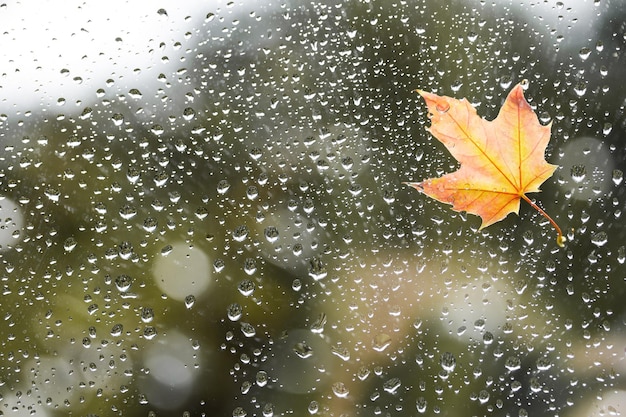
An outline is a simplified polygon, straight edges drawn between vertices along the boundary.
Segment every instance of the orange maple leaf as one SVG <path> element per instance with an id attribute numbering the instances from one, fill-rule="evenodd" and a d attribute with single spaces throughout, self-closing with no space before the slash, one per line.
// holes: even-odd
<path id="1" fill-rule="evenodd" d="M 510 213 L 519 213 L 520 199 L 524 199 L 550 221 L 558 233 L 557 242 L 562 247 L 564 239 L 560 228 L 550 216 L 527 197 L 526 193 L 540 192 L 539 186 L 553 174 L 557 166 L 548 163 L 545 159 L 545 151 L 550 138 L 550 125 L 543 126 L 524 97 L 522 85 L 518 84 L 509 93 L 496 119 L 490 121 L 480 118 L 467 100 L 461 100 L 417 90 L 426 102 L 432 126 L 427 130 L 447 147 L 450 152 L 460 163 L 460 168 L 456 171 L 437 178 L 428 179 L 418 183 L 406 183 L 423 193 L 443 203 L 451 204 L 454 211 L 464 211 L 482 217 L 481 229 L 503 219 Z"/>

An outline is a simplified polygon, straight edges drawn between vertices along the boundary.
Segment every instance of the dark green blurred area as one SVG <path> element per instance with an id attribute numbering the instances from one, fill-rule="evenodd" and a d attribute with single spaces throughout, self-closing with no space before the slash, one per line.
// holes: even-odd
<path id="1" fill-rule="evenodd" d="M 7 415 L 227 415 L 240 416 L 317 415 L 576 416 L 626 404 L 624 385 L 624 204 L 624 88 L 626 9 L 621 2 L 552 3 L 351 1 L 325 4 L 292 2 L 257 6 L 237 4 L 197 11 L 206 18 L 188 34 L 164 34 L 163 43 L 183 43 L 168 59 L 179 65 L 129 90 L 121 80 L 102 81 L 104 94 L 70 115 L 22 109 L 3 115 L 0 189 L 4 229 L 17 230 L 2 246 L 2 295 L 0 305 L 0 413 Z M 453 171 L 458 165 L 427 131 L 428 116 L 416 88 L 470 100 L 484 118 L 493 119 L 510 89 L 525 78 L 530 82 L 526 95 L 544 123 L 552 122 L 552 139 L 546 158 L 561 167 L 533 198 L 569 233 L 565 249 L 557 248 L 553 228 L 526 204 L 516 216 L 479 232 L 480 219 L 457 213 L 401 184 Z M 9 214 L 7 200 L 18 206 Z"/>

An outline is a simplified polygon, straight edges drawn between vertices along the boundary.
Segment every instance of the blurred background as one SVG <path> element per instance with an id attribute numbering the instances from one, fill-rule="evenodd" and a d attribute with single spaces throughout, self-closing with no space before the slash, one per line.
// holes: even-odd
<path id="1" fill-rule="evenodd" d="M 0 223 L 0 415 L 195 416 L 412 416 L 416 415 L 577 416 L 616 415 L 626 410 L 626 327 L 625 208 L 626 4 L 620 1 L 378 0 L 253 2 L 226 0 L 140 3 L 117 0 L 108 2 L 7 2 L 0 5 Z M 527 79 L 526 96 L 543 124 L 552 123 L 552 138 L 545 158 L 560 167 L 533 197 L 568 233 L 566 247 L 559 248 L 551 224 L 524 202 L 518 215 L 478 232 L 480 218 L 459 213 L 401 184 L 454 171 L 459 165 L 429 133 L 427 111 L 415 88 L 469 100 L 483 117 L 493 120 L 511 88 Z"/>

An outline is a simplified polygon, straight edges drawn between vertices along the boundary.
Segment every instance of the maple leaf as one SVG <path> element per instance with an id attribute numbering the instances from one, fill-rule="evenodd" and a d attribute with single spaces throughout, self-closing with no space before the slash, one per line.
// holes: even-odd
<path id="1" fill-rule="evenodd" d="M 510 213 L 519 213 L 520 200 L 524 199 L 550 221 L 558 233 L 557 243 L 563 247 L 564 238 L 559 227 L 550 216 L 527 197 L 526 193 L 540 192 L 539 186 L 553 174 L 557 166 L 548 163 L 545 159 L 545 151 L 550 138 L 550 125 L 543 126 L 524 97 L 522 85 L 518 84 L 509 93 L 497 117 L 492 122 L 481 118 L 466 99 L 461 100 L 417 90 L 427 104 L 431 125 L 428 131 L 443 144 L 460 163 L 458 170 L 438 178 L 427 179 L 418 183 L 406 183 L 423 193 L 443 203 L 451 204 L 454 211 L 463 211 L 480 216 L 482 220 L 481 229 L 502 220 Z"/>

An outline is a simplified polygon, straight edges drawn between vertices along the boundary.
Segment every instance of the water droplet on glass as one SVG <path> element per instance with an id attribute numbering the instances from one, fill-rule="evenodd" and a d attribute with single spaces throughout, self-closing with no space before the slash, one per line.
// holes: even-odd
<path id="1" fill-rule="evenodd" d="M 255 328 L 251 324 L 243 322 L 241 324 L 241 332 L 247 337 L 251 337 L 255 336 L 256 332 Z"/>
<path id="2" fill-rule="evenodd" d="M 478 395 L 478 399 L 480 403 L 480 404 L 484 404 L 488 402 L 490 397 L 490 396 L 489 392 L 485 390 L 481 390 Z"/>
<path id="3" fill-rule="evenodd" d="M 110 334 L 114 337 L 120 337 L 123 331 L 123 325 L 121 324 L 115 324 L 112 328 Z"/>
<path id="4" fill-rule="evenodd" d="M 247 227 L 248 226 L 242 225 L 234 229 L 233 234 L 233 239 L 238 242 L 241 242 L 245 240 L 248 235 L 249 231 Z"/>
<path id="5" fill-rule="evenodd" d="M 425 413 L 427 409 L 427 400 L 423 397 L 418 397 L 416 401 L 416 408 L 419 413 Z"/>
<path id="6" fill-rule="evenodd" d="M 299 357 L 304 359 L 312 356 L 313 354 L 313 349 L 307 343 L 303 342 L 299 342 L 294 344 L 293 350 L 295 354 Z"/>
<path id="7" fill-rule="evenodd" d="M 623 180 L 623 171 L 618 169 L 616 169 L 612 171 L 612 179 L 615 185 L 617 186 L 621 184 Z"/>
<path id="8" fill-rule="evenodd" d="M 384 333 L 379 333 L 374 337 L 373 344 L 373 349 L 379 352 L 381 352 L 387 348 L 391 343 L 391 338 L 388 334 Z"/>
<path id="9" fill-rule="evenodd" d="M 349 395 L 349 391 L 345 384 L 341 382 L 336 382 L 332 384 L 332 390 L 335 395 L 340 398 L 344 398 L 348 396 Z"/>
<path id="10" fill-rule="evenodd" d="M 234 417 L 245 417 L 247 416 L 247 412 L 241 407 L 237 407 L 233 410 L 232 415 Z"/>
<path id="11" fill-rule="evenodd" d="M 238 288 L 239 292 L 246 297 L 252 295 L 255 289 L 255 285 L 254 282 L 248 279 L 244 279 L 239 283 Z"/>
<path id="12" fill-rule="evenodd" d="M 319 403 L 316 401 L 314 400 L 310 402 L 308 406 L 308 412 L 313 415 L 314 414 L 316 414 L 319 410 Z"/>
<path id="13" fill-rule="evenodd" d="M 220 194 L 224 194 L 229 190 L 230 186 L 230 185 L 227 180 L 220 180 L 217 185 L 217 192 Z"/>
<path id="14" fill-rule="evenodd" d="M 575 92 L 577 96 L 582 97 L 586 92 L 587 86 L 585 82 L 581 81 L 580 81 L 576 83 L 574 87 L 574 92 Z"/>
<path id="15" fill-rule="evenodd" d="M 256 272 L 257 268 L 255 259 L 253 258 L 246 258 L 244 262 L 244 270 L 248 275 L 252 275 Z"/>
<path id="16" fill-rule="evenodd" d="M 383 389 L 387 392 L 392 393 L 392 394 L 396 392 L 401 385 L 401 381 L 399 378 L 395 377 L 388 380 L 383 383 Z"/>
<path id="17" fill-rule="evenodd" d="M 586 175 L 586 170 L 585 165 L 577 164 L 579 165 L 573 165 L 570 170 L 571 176 L 574 181 L 579 183 L 583 181 Z"/>
<path id="18" fill-rule="evenodd" d="M 184 120 L 188 121 L 193 119 L 194 118 L 196 113 L 194 109 L 189 107 L 188 107 L 183 110 L 183 116 Z"/>
<path id="19" fill-rule="evenodd" d="M 143 227 L 145 231 L 149 232 L 153 232 L 156 228 L 158 224 L 158 223 L 156 219 L 151 217 L 149 217 L 144 220 Z"/>
<path id="20" fill-rule="evenodd" d="M 129 290 L 131 286 L 132 282 L 132 278 L 129 276 L 125 274 L 120 274 L 115 280 L 115 285 L 119 292 L 125 292 Z"/>
<path id="21" fill-rule="evenodd" d="M 516 356 L 511 356 L 506 359 L 504 365 L 510 372 L 520 369 L 521 365 L 521 360 Z"/>
<path id="22" fill-rule="evenodd" d="M 187 297 L 186 295 L 184 302 L 187 309 L 191 309 L 195 303 L 195 296 L 193 295 L 188 295 Z"/>
<path id="23" fill-rule="evenodd" d="M 273 243 L 277 241 L 279 236 L 279 233 L 277 228 L 273 226 L 269 226 L 265 228 L 264 233 L 265 236 L 268 242 Z"/>
<path id="24" fill-rule="evenodd" d="M 593 235 L 591 239 L 591 242 L 595 245 L 599 247 L 603 246 L 607 243 L 608 239 L 608 236 L 606 232 L 598 232 Z"/>
<path id="25" fill-rule="evenodd" d="M 314 280 L 319 281 L 327 276 L 327 272 L 325 267 L 322 261 L 317 257 L 315 257 L 310 260 L 309 265 L 309 274 Z"/>
<path id="26" fill-rule="evenodd" d="M 242 316 L 243 311 L 242 306 L 236 303 L 233 303 L 228 306 L 227 310 L 227 314 L 228 318 L 232 321 L 238 321 Z"/>
<path id="27" fill-rule="evenodd" d="M 247 198 L 251 200 L 255 200 L 257 198 L 259 194 L 258 189 L 256 186 L 252 185 L 247 188 L 246 193 Z"/>
<path id="28" fill-rule="evenodd" d="M 579 57 L 584 61 L 590 56 L 591 52 L 592 52 L 590 48 L 586 47 L 584 47 L 580 49 L 579 53 Z"/>
<path id="29" fill-rule="evenodd" d="M 64 249 L 66 252 L 70 252 L 76 247 L 77 243 L 76 239 L 72 237 L 70 237 L 66 239 L 63 245 Z"/>
<path id="30" fill-rule="evenodd" d="M 219 258 L 214 261 L 213 265 L 215 272 L 220 272 L 224 269 L 225 265 L 225 261 L 223 259 L 219 259 Z"/>
<path id="31" fill-rule="evenodd" d="M 153 320 L 154 316 L 154 312 L 152 308 L 148 307 L 143 307 L 141 311 L 141 321 L 145 323 L 149 323 Z"/>
<path id="32" fill-rule="evenodd" d="M 444 352 L 441 357 L 440 362 L 440 364 L 444 370 L 448 372 L 452 372 L 454 369 L 456 365 L 456 361 L 455 357 L 452 353 L 448 352 Z"/>
<path id="33" fill-rule="evenodd" d="M 268 375 L 266 371 L 262 370 L 261 370 L 257 372 L 256 377 L 256 383 L 259 387 L 263 387 L 267 384 L 268 380 Z"/>
<path id="34" fill-rule="evenodd" d="M 144 338 L 148 340 L 150 340 L 156 337 L 157 333 L 157 329 L 155 327 L 151 326 L 147 326 L 144 330 Z"/>

